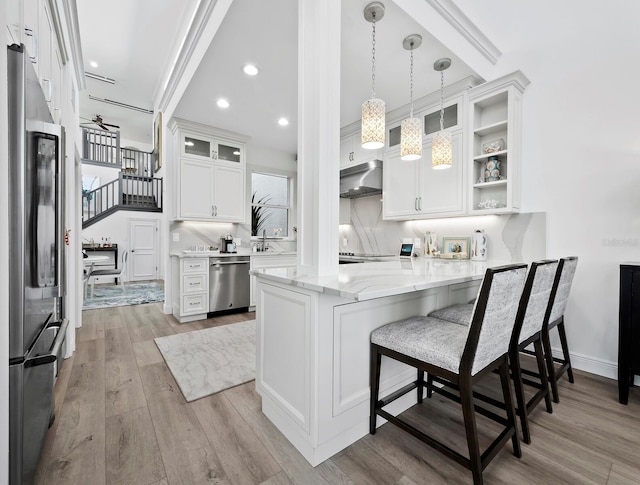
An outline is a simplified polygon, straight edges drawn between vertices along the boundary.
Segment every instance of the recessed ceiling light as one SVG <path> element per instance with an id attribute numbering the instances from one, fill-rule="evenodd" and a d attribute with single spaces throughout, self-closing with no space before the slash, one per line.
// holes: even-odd
<path id="1" fill-rule="evenodd" d="M 98 63 L 94 61 L 90 61 L 90 65 L 92 68 L 96 68 L 98 67 Z"/>
<path id="2" fill-rule="evenodd" d="M 233 151 L 233 155 L 239 155 L 242 153 L 238 150 L 234 150 L 236 151 Z"/>
<path id="3" fill-rule="evenodd" d="M 217 99 L 217 103 L 218 107 L 223 108 L 227 108 L 231 105 L 229 103 L 226 99 L 222 98 Z"/>
<path id="4" fill-rule="evenodd" d="M 243 66 L 243 72 L 246 74 L 250 76 L 254 76 L 258 74 L 259 72 L 258 68 L 255 65 L 251 64 L 247 64 Z"/>
<path id="5" fill-rule="evenodd" d="M 278 120 L 278 124 L 281 126 L 286 126 L 290 123 L 289 122 L 286 118 L 283 117 Z"/>
<path id="6" fill-rule="evenodd" d="M 194 146 L 194 143 L 190 141 L 185 141 L 185 146 L 189 146 L 190 147 Z"/>

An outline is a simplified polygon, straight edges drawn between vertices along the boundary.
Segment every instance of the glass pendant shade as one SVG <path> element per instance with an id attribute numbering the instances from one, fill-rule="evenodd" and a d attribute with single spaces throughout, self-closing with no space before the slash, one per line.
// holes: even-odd
<path id="1" fill-rule="evenodd" d="M 406 119 L 401 122 L 401 160 L 410 161 L 420 159 L 422 155 L 422 133 L 423 129 L 422 118 L 411 117 Z"/>
<path id="2" fill-rule="evenodd" d="M 362 106 L 361 139 L 362 147 L 366 149 L 378 149 L 384 147 L 385 141 L 385 103 L 382 99 L 372 98 L 365 101 Z"/>
<path id="3" fill-rule="evenodd" d="M 452 137 L 450 132 L 440 131 L 433 136 L 432 153 L 432 169 L 444 169 L 452 167 Z"/>

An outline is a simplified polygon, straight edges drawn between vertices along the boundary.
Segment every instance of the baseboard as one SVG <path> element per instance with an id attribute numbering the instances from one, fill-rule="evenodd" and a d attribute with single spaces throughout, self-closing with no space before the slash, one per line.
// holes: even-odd
<path id="1" fill-rule="evenodd" d="M 601 376 L 617 380 L 618 378 L 618 367 L 617 362 L 608 361 L 591 357 L 581 354 L 570 352 L 571 363 L 573 368 Z M 553 356 L 562 359 L 563 355 L 561 348 L 552 348 Z M 635 376 L 634 385 L 640 385 L 640 376 Z"/>
<path id="2" fill-rule="evenodd" d="M 165 304 L 163 306 L 163 310 L 165 314 L 173 314 L 173 308 L 171 304 L 167 304 L 165 301 Z"/>

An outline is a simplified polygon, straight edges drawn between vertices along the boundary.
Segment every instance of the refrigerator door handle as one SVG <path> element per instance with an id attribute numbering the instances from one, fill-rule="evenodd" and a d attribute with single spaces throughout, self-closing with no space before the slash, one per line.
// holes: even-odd
<path id="1" fill-rule="evenodd" d="M 58 327 L 58 331 L 55 339 L 48 353 L 43 355 L 39 355 L 31 358 L 27 358 L 24 362 L 24 367 L 33 367 L 52 363 L 57 360 L 57 356 L 64 341 L 66 336 L 66 331 L 69 323 L 69 319 L 65 319 L 60 322 L 55 322 L 47 326 L 47 329 Z"/>

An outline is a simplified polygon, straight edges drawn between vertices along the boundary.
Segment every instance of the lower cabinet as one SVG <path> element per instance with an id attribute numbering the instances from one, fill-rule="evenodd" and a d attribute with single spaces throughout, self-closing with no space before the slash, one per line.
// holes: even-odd
<path id="1" fill-rule="evenodd" d="M 431 168 L 431 157 L 432 143 L 430 139 L 423 144 L 423 153 L 422 158 L 416 161 L 401 161 L 399 149 L 395 154 L 387 154 L 383 175 L 383 218 L 389 220 L 400 220 L 445 217 L 465 214 L 464 172 L 463 159 L 463 135 L 461 131 L 452 135 L 453 163 L 451 168 L 435 170 Z"/>
<path id="2" fill-rule="evenodd" d="M 174 276 L 173 287 L 173 315 L 182 323 L 206 318 L 209 306 L 209 258 L 181 258 L 172 257 L 172 267 Z"/>
<path id="3" fill-rule="evenodd" d="M 296 254 L 288 254 L 284 255 L 282 254 L 272 253 L 270 254 L 252 254 L 250 260 L 250 265 L 251 269 L 273 268 L 284 267 L 295 267 L 297 258 Z M 250 306 L 255 307 L 256 300 L 255 299 L 255 285 L 256 277 L 251 275 L 250 280 Z"/>

